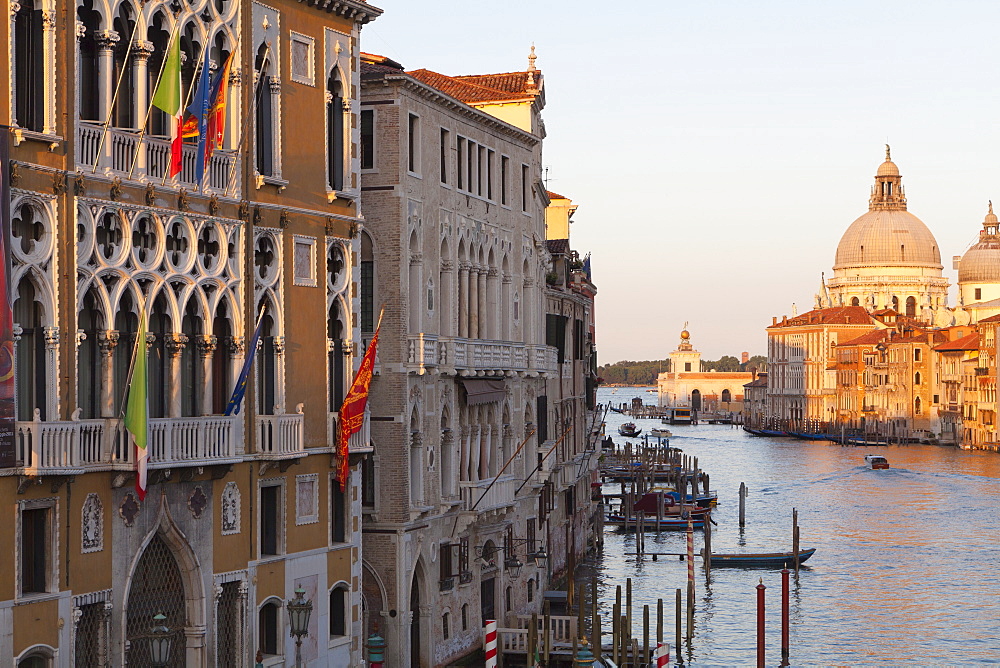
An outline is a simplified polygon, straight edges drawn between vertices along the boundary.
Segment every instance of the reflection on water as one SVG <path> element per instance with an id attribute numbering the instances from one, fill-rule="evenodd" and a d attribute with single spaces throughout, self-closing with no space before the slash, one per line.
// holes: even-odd
<path id="1" fill-rule="evenodd" d="M 712 539 L 715 552 L 767 552 L 791 550 L 791 508 L 798 508 L 802 547 L 818 550 L 793 583 L 791 595 L 791 661 L 793 665 L 1000 664 L 1000 455 L 935 446 L 843 447 L 836 444 L 754 437 L 728 425 L 676 426 L 671 444 L 698 458 L 720 497 Z M 755 661 L 755 586 L 761 576 L 767 588 L 767 638 L 769 666 L 780 661 L 780 572 L 761 570 L 715 569 L 708 580 L 698 559 L 695 633 L 688 659 L 697 665 L 746 664 Z M 635 536 L 608 532 L 600 564 L 602 611 L 610 619 L 616 586 L 633 577 L 633 620 L 640 620 L 633 633 L 641 639 L 642 606 L 664 598 L 666 637 L 673 643 L 674 590 L 685 586 L 686 563 L 669 557 L 635 563 Z M 684 533 L 647 534 L 646 551 L 684 552 Z M 639 390 L 600 390 L 598 401 L 622 403 L 642 394 Z M 748 485 L 745 531 L 737 527 L 739 482 Z M 874 452 L 887 457 L 892 468 L 880 471 L 866 469 L 864 455 Z M 607 430 L 620 443 L 617 426 L 631 418 L 609 412 Z M 657 424 L 652 420 L 634 420 L 646 431 Z M 701 549 L 701 533 L 696 534 L 695 550 Z"/>

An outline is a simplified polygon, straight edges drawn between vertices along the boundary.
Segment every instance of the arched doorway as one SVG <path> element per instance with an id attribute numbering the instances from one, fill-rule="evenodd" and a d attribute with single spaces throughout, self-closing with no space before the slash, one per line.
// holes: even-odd
<path id="1" fill-rule="evenodd" d="M 697 410 L 701 410 L 701 394 L 698 389 L 694 389 L 691 394 L 691 405 L 692 409 Z"/>
<path id="2" fill-rule="evenodd" d="M 137 564 L 130 584 L 126 607 L 126 663 L 130 668 L 152 666 L 149 643 L 149 633 L 154 624 L 154 615 L 163 614 L 166 618 L 163 623 L 171 630 L 172 642 L 170 666 L 181 668 L 186 665 L 186 642 L 185 629 L 188 625 L 184 587 L 180 569 L 174 556 L 160 534 L 156 533 L 149 542 Z"/>

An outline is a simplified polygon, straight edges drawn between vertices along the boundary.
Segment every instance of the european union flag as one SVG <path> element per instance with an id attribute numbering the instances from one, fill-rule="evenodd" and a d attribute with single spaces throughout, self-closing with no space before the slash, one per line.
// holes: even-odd
<path id="1" fill-rule="evenodd" d="M 263 309 L 262 309 L 245 359 L 243 367 L 239 376 L 231 398 L 227 406 L 224 414 L 228 416 L 239 413 L 242 401 L 245 394 L 246 386 L 262 330 L 263 320 Z"/>

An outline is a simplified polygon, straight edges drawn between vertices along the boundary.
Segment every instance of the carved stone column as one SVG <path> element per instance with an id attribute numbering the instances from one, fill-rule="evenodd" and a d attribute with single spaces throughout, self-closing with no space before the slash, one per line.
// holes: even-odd
<path id="1" fill-rule="evenodd" d="M 475 481 L 481 480 L 479 473 L 482 468 L 481 462 L 483 429 L 481 424 L 472 425 L 472 436 L 470 452 L 470 462 L 469 481 Z"/>
<path id="2" fill-rule="evenodd" d="M 462 262 L 459 268 L 459 284 L 458 307 L 458 336 L 466 339 L 469 335 L 469 316 L 468 312 L 469 302 L 469 264 Z"/>
<path id="3" fill-rule="evenodd" d="M 485 480 L 491 477 L 492 473 L 491 468 L 491 451 L 493 426 L 488 424 L 483 427 L 483 434 L 480 440 L 479 471 L 479 476 L 480 480 Z"/>
<path id="4" fill-rule="evenodd" d="M 111 106 L 115 81 L 114 51 L 121 37 L 115 30 L 105 30 L 98 32 L 95 36 L 97 47 L 98 75 L 98 113 L 101 120 L 107 119 Z"/>
<path id="5" fill-rule="evenodd" d="M 213 415 L 213 359 L 218 347 L 218 338 L 212 335 L 198 335 L 195 342 L 197 347 L 198 357 L 197 363 L 201 364 L 202 370 L 202 383 L 200 388 L 194 388 L 200 391 L 201 401 L 200 414 L 204 416 Z"/>
<path id="6" fill-rule="evenodd" d="M 487 304 L 487 278 L 488 270 L 484 267 L 479 269 L 478 278 L 478 287 L 477 294 L 479 303 L 477 311 L 478 321 L 478 338 L 489 338 L 490 336 L 487 325 L 487 313 L 488 309 Z"/>
<path id="7" fill-rule="evenodd" d="M 424 501 L 423 476 L 425 464 L 423 458 L 423 440 L 422 433 L 418 431 L 411 432 L 409 455 L 410 457 L 410 488 L 411 506 L 418 506 L 423 505 Z"/>
<path id="8" fill-rule="evenodd" d="M 188 341 L 188 336 L 181 334 L 164 334 L 164 344 L 168 357 L 168 365 L 166 391 L 169 395 L 166 397 L 167 417 L 181 417 L 181 389 L 182 385 L 181 358 L 184 349 Z"/>
<path id="9" fill-rule="evenodd" d="M 58 368 L 58 347 L 60 339 L 60 331 L 58 327 L 44 327 L 43 331 L 45 351 L 45 361 L 44 376 L 46 385 L 45 398 L 45 420 L 59 420 L 59 415 Z"/>
<path id="10" fill-rule="evenodd" d="M 275 336 L 273 340 L 273 346 L 275 357 L 275 414 L 281 415 L 286 413 L 285 404 L 286 406 L 285 386 L 284 382 L 285 376 L 285 359 L 284 355 L 285 349 L 285 340 L 283 336 Z"/>
<path id="11" fill-rule="evenodd" d="M 461 446 L 459 466 L 459 481 L 469 481 L 468 472 L 469 468 L 470 448 L 471 429 L 469 425 L 461 425 Z"/>
<path id="12" fill-rule="evenodd" d="M 484 304 L 484 309 L 486 324 L 487 338 L 495 340 L 500 339 L 499 326 L 499 317 L 501 301 L 499 292 L 499 270 L 492 267 L 488 271 L 486 277 L 487 298 Z"/>
<path id="13" fill-rule="evenodd" d="M 98 333 L 98 345 L 100 352 L 100 380 L 101 394 L 99 404 L 100 417 L 111 418 L 115 417 L 114 398 L 115 393 L 114 382 L 114 352 L 119 342 L 119 332 L 115 330 L 107 330 Z"/>
<path id="14" fill-rule="evenodd" d="M 454 456 L 453 450 L 455 443 L 454 431 L 450 429 L 443 429 L 441 437 L 441 465 L 439 468 L 439 473 L 441 484 L 441 495 L 446 498 L 454 495 L 455 483 Z"/>
<path id="15" fill-rule="evenodd" d="M 52 10 L 45 10 L 41 11 L 42 25 L 43 78 L 56 77 L 55 47 L 56 43 L 56 12 Z M 42 131 L 47 134 L 56 135 L 55 114 L 55 85 L 44 86 L 43 117 Z"/>
<path id="16" fill-rule="evenodd" d="M 480 267 L 471 267 L 469 279 L 469 326 L 468 337 L 474 339 L 480 337 L 479 322 L 479 283 Z"/>
<path id="17" fill-rule="evenodd" d="M 147 40 L 135 40 L 132 49 L 133 62 L 131 68 L 134 98 L 132 102 L 134 115 L 133 124 L 137 129 L 142 126 L 144 119 L 143 115 L 148 107 L 151 94 L 148 88 L 148 62 L 154 50 L 154 44 Z M 146 151 L 140 149 L 137 154 L 136 165 L 137 169 L 145 170 L 146 164 Z"/>

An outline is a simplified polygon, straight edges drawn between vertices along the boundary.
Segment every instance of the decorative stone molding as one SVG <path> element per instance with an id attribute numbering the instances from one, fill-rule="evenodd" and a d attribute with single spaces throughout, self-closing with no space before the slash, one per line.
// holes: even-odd
<path id="1" fill-rule="evenodd" d="M 89 493 L 82 507 L 81 538 L 81 553 L 87 553 L 97 552 L 103 550 L 103 505 L 98 493 Z"/>
<path id="2" fill-rule="evenodd" d="M 235 481 L 230 481 L 226 485 L 221 498 L 221 531 L 222 535 L 230 535 L 240 533 L 241 515 L 241 494 L 238 486 Z"/>
<path id="3" fill-rule="evenodd" d="M 75 32 L 76 38 L 78 42 L 83 40 L 86 35 L 87 29 L 85 23 L 79 20 L 75 21 Z"/>
<path id="4" fill-rule="evenodd" d="M 128 492 L 125 496 L 119 508 L 119 515 L 123 520 L 126 527 L 132 527 L 136 517 L 141 509 L 141 505 L 132 492 Z"/>
<path id="5" fill-rule="evenodd" d="M 216 336 L 212 335 L 197 335 L 195 342 L 199 355 L 203 358 L 208 359 L 213 356 L 218 347 L 218 340 Z"/>
<path id="6" fill-rule="evenodd" d="M 272 76 L 269 83 L 270 91 L 273 95 L 279 94 L 281 90 L 281 82 L 279 76 Z"/>
<path id="7" fill-rule="evenodd" d="M 235 336 L 229 339 L 226 344 L 231 355 L 236 356 L 245 354 L 246 350 L 246 342 L 245 337 Z"/>
<path id="8" fill-rule="evenodd" d="M 189 496 L 187 502 L 188 509 L 189 509 L 195 519 L 200 519 L 209 502 L 208 498 L 204 493 L 201 486 L 196 486 Z"/>
<path id="9" fill-rule="evenodd" d="M 108 51 L 113 51 L 121 39 L 119 33 L 113 30 L 104 30 L 99 32 L 95 36 L 95 41 L 99 50 Z"/>
<path id="10" fill-rule="evenodd" d="M 166 334 L 164 337 L 164 345 L 168 353 L 172 357 L 176 357 L 180 356 L 189 340 L 189 336 L 182 334 Z"/>
<path id="11" fill-rule="evenodd" d="M 133 42 L 132 49 L 133 57 L 139 61 L 148 61 L 155 49 L 153 42 L 146 40 L 136 40 Z"/>

